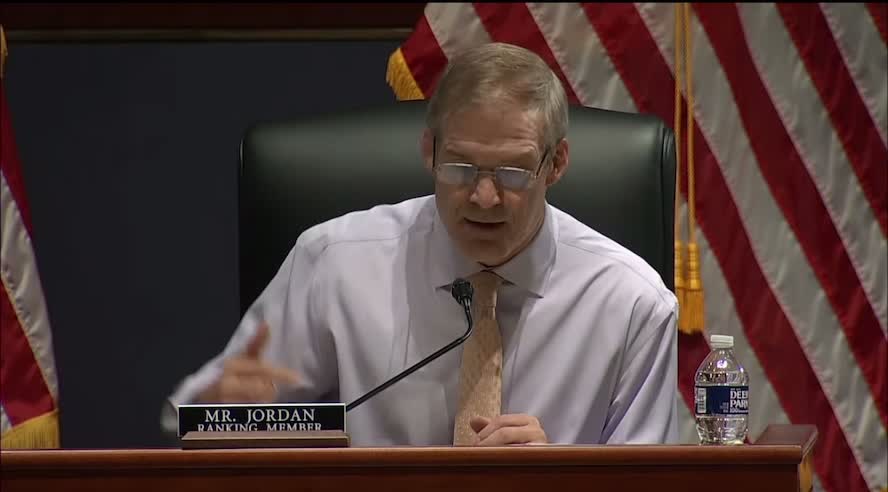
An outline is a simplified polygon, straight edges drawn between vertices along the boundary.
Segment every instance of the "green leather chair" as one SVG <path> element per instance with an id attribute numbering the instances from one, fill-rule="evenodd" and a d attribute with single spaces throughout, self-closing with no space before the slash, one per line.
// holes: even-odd
<path id="1" fill-rule="evenodd" d="M 419 144 L 424 124 L 426 101 L 413 101 L 326 114 L 296 120 L 260 123 L 248 129 L 241 144 L 239 183 L 239 236 L 241 313 L 245 311 L 271 279 L 300 234 L 313 225 L 348 212 L 433 193 L 433 180 L 423 167 Z M 668 288 L 673 289 L 673 229 L 675 170 L 674 133 L 660 119 L 651 116 L 571 106 L 569 136 L 571 165 L 565 178 L 549 190 L 549 202 L 637 253 L 659 272 Z"/>

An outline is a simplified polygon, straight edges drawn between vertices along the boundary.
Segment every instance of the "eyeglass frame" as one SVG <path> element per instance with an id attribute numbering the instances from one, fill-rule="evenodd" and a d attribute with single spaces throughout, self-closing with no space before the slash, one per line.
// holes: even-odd
<path id="1" fill-rule="evenodd" d="M 498 166 L 492 170 L 482 170 L 476 165 L 471 163 L 463 162 L 458 163 L 471 167 L 474 171 L 474 178 L 472 183 L 477 183 L 478 178 L 482 175 L 490 175 L 493 181 L 497 186 L 514 191 L 525 191 L 530 188 L 531 183 L 538 179 L 549 155 L 550 147 L 547 145 L 535 172 L 522 168 L 510 166 Z M 514 170 L 531 173 L 528 183 L 524 188 L 517 189 L 504 186 L 496 176 L 497 171 L 504 168 Z M 437 144 L 437 136 L 433 136 L 432 143 L 432 169 L 436 176 L 438 167 L 436 142 Z M 464 184 L 450 185 L 453 186 L 468 186 L 469 183 Z M 442 163 L 445 164 L 457 164 L 455 163 Z"/>

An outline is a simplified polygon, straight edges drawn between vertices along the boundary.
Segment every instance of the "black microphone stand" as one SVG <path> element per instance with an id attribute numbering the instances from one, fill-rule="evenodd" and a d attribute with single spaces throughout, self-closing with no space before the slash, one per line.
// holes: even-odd
<path id="1" fill-rule="evenodd" d="M 463 306 L 468 326 L 467 331 L 460 337 L 404 371 L 393 378 L 385 382 L 346 406 L 346 412 L 350 411 L 382 391 L 459 345 L 465 342 L 471 335 L 473 328 L 473 321 L 471 311 L 471 306 L 473 294 L 473 289 L 470 283 L 462 279 L 458 279 L 452 284 L 451 293 L 455 300 Z"/>

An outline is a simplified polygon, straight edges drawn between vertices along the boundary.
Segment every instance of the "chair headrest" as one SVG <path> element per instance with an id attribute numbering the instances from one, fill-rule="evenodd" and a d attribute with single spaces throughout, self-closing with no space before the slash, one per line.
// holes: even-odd
<path id="1" fill-rule="evenodd" d="M 413 101 L 329 113 L 299 120 L 259 123 L 248 130 L 242 142 L 239 180 L 241 305 L 243 311 L 267 284 L 300 234 L 309 227 L 348 212 L 433 193 L 433 180 L 422 164 L 420 141 L 425 124 L 425 101 Z M 660 273 L 669 289 L 673 289 L 673 222 L 675 174 L 674 138 L 671 130 L 657 117 L 576 106 L 571 106 L 568 136 L 570 163 L 566 176 L 548 191 L 548 202 L 629 248 L 648 262 Z"/>

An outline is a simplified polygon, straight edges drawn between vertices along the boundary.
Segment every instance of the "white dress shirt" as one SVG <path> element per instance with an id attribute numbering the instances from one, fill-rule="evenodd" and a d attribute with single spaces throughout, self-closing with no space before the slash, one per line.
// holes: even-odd
<path id="1" fill-rule="evenodd" d="M 503 341 L 502 413 L 537 416 L 551 443 L 572 444 L 677 443 L 677 302 L 656 271 L 638 256 L 547 203 L 543 228 L 527 249 L 494 271 L 505 279 L 498 295 L 497 313 Z M 302 382 L 281 392 L 281 402 L 350 402 L 462 335 L 466 329 L 464 310 L 450 295 L 449 286 L 457 277 L 465 278 L 483 268 L 458 253 L 437 213 L 434 197 L 424 197 L 344 215 L 309 229 L 301 235 L 273 279 L 245 315 L 224 351 L 182 382 L 170 399 L 171 407 L 190 402 L 220 376 L 223 359 L 243 351 L 260 321 L 267 321 L 271 332 L 263 358 L 269 363 L 287 367 L 300 374 Z M 462 345 L 358 406 L 346 416 L 353 446 L 446 445 L 452 443 Z M 165 417 L 165 427 L 175 429 L 175 411 Z"/>

